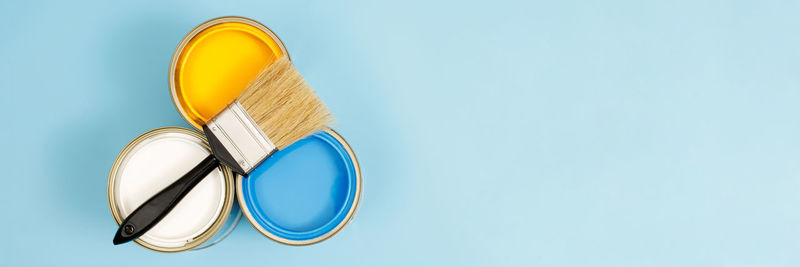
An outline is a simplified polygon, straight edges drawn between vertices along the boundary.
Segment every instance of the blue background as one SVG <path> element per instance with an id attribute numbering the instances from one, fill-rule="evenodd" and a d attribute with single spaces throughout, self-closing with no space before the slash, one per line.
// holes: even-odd
<path id="1" fill-rule="evenodd" d="M 390 4 L 371 1 L 318 2 L 140 1 L 133 3 L 66 1 L 3 1 L 0 5 L 0 99 L 3 184 L 0 188 L 0 265 L 85 266 L 151 266 L 171 264 L 178 266 L 800 266 L 800 193 L 800 34 L 800 3 L 791 1 L 398 1 Z M 106 201 L 107 174 L 117 153 L 136 135 L 160 126 L 186 126 L 170 100 L 166 76 L 170 58 L 180 39 L 198 23 L 224 14 L 251 17 L 271 27 L 283 39 L 299 69 L 337 116 L 336 128 L 348 139 L 361 160 L 365 185 L 363 204 L 353 224 L 328 241 L 308 247 L 290 247 L 267 240 L 244 221 L 226 241 L 202 251 L 166 255 L 131 244 L 115 247 L 110 243 L 116 227 Z"/>

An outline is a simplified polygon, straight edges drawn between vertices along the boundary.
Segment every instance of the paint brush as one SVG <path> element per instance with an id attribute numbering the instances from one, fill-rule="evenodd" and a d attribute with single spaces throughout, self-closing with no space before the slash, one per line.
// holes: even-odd
<path id="1" fill-rule="evenodd" d="M 285 55 L 262 70 L 233 103 L 220 112 L 202 127 L 213 153 L 179 179 L 146 201 L 128 216 L 120 225 L 113 240 L 115 245 L 136 239 L 155 225 L 198 183 L 221 163 L 240 175 L 245 176 L 273 153 L 288 146 L 296 141 L 325 128 L 333 119 L 328 109 L 307 84 Z"/>

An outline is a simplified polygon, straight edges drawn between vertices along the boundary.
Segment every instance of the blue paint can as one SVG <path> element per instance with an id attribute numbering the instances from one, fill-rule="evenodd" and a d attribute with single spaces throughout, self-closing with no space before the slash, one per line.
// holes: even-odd
<path id="1" fill-rule="evenodd" d="M 240 206 L 246 218 L 261 233 L 272 240 L 289 245 L 309 245 L 326 240 L 338 232 L 352 220 L 358 208 L 362 191 L 362 180 L 358 162 L 351 148 L 339 134 L 330 129 L 307 137 L 272 155 L 255 169 L 246 177 L 237 177 L 237 195 Z"/>

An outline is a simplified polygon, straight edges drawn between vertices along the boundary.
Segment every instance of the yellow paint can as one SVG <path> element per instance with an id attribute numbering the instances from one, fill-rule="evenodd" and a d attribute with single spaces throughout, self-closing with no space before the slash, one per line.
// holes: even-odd
<path id="1" fill-rule="evenodd" d="M 179 44 L 172 57 L 169 72 L 169 85 L 174 104 L 182 116 L 189 124 L 198 129 L 234 100 L 261 69 L 280 57 L 288 54 L 282 42 L 269 28 L 251 19 L 240 17 L 220 17 L 202 23 L 187 34 Z"/>

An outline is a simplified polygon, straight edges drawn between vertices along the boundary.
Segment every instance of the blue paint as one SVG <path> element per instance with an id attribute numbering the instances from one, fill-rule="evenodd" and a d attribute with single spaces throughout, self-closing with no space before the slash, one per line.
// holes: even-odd
<path id="1" fill-rule="evenodd" d="M 320 132 L 299 141 L 286 148 L 275 153 L 251 172 L 249 176 L 242 181 L 242 191 L 245 204 L 257 223 L 275 235 L 287 239 L 299 241 L 312 239 L 323 235 L 335 229 L 345 218 L 355 199 L 358 179 L 354 164 L 343 145 L 329 133 Z"/>

